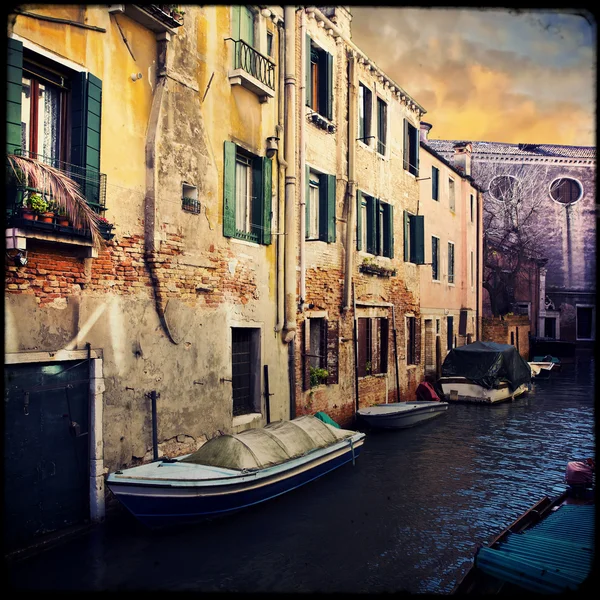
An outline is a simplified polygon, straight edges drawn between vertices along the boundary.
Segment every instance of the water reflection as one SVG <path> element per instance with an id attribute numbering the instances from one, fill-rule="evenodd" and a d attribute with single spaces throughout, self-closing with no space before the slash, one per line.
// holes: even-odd
<path id="1" fill-rule="evenodd" d="M 363 451 L 354 468 L 350 465 L 280 498 L 221 520 L 193 527 L 159 533 L 149 532 L 127 515 L 114 519 L 85 537 L 12 568 L 11 579 L 16 587 L 54 589 L 141 589 L 260 592 L 364 592 L 407 591 L 413 593 L 449 593 L 467 568 L 478 545 L 488 541 L 545 494 L 553 495 L 563 490 L 566 462 L 573 458 L 594 455 L 594 362 L 575 362 L 547 380 L 538 380 L 532 393 L 511 403 L 496 406 L 452 405 L 444 416 L 407 431 L 369 433 Z"/>

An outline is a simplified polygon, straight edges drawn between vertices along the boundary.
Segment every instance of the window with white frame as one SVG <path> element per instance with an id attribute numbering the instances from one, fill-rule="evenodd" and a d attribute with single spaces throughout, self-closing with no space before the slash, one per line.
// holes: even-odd
<path id="1" fill-rule="evenodd" d="M 310 240 L 319 240 L 331 243 L 336 241 L 336 221 L 335 212 L 336 190 L 336 176 L 316 172 L 307 165 L 306 170 L 306 205 L 305 209 L 306 227 L 305 239 Z"/>
<path id="2" fill-rule="evenodd" d="M 371 127 L 372 103 L 372 92 L 364 85 L 360 82 L 359 87 L 358 112 L 358 117 L 359 121 L 358 126 L 358 139 L 367 145 L 370 145 Z"/>
<path id="3" fill-rule="evenodd" d="M 387 104 L 381 98 L 377 98 L 377 152 L 382 155 L 386 155 L 387 133 Z"/>
<path id="4" fill-rule="evenodd" d="M 440 277 L 439 268 L 439 255 L 440 251 L 439 238 L 435 236 L 432 236 L 432 279 L 435 281 L 439 281 Z"/>
<path id="5" fill-rule="evenodd" d="M 236 229 L 241 232 L 251 233 L 252 186 L 252 166 L 251 161 L 247 156 L 237 153 L 236 158 L 235 171 L 236 175 L 235 222 Z"/>
<path id="6" fill-rule="evenodd" d="M 307 239 L 319 239 L 320 193 L 320 184 L 319 175 L 311 171 L 309 178 L 308 208 L 307 206 L 308 216 Z"/>
<path id="7" fill-rule="evenodd" d="M 454 243 L 448 241 L 448 284 L 454 284 Z"/>
<path id="8" fill-rule="evenodd" d="M 455 210 L 455 182 L 453 178 L 449 178 L 448 182 L 449 188 L 449 206 L 450 210 L 454 212 Z"/>

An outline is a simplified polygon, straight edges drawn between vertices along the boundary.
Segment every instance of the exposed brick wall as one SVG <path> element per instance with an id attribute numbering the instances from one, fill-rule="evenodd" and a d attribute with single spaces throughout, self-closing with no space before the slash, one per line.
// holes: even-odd
<path id="1" fill-rule="evenodd" d="M 487 317 L 482 319 L 482 341 L 491 341 L 504 344 L 511 344 L 511 332 L 513 335 L 515 348 L 518 342 L 519 353 L 525 360 L 529 360 L 529 339 L 530 325 L 529 318 L 525 315 L 512 315 L 501 318 Z"/>

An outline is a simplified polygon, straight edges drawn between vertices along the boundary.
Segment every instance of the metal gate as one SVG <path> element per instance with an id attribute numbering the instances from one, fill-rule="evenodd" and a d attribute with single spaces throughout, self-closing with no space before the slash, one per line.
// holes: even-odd
<path id="1" fill-rule="evenodd" d="M 89 413 L 89 361 L 77 361 L 5 365 L 4 454 L 4 538 L 5 552 L 27 544 L 40 535 L 82 522 L 89 518 Z"/>

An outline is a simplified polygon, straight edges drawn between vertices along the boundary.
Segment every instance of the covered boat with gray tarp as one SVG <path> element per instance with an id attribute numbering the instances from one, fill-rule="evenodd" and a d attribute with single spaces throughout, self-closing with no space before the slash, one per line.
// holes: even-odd
<path id="1" fill-rule="evenodd" d="M 334 427 L 313 416 L 306 415 L 289 421 L 278 421 L 258 429 L 251 429 L 238 434 L 222 435 L 207 442 L 194 453 L 174 459 L 166 459 L 112 473 L 108 476 L 107 485 L 124 506 L 145 525 L 156 527 L 176 523 L 190 522 L 235 511 L 272 498 L 313 480 L 357 457 L 364 441 L 365 434 Z"/>

